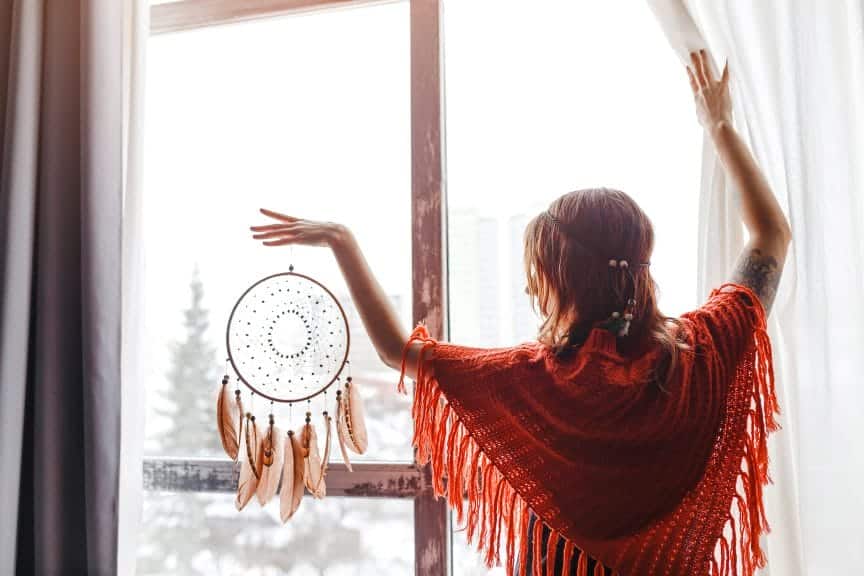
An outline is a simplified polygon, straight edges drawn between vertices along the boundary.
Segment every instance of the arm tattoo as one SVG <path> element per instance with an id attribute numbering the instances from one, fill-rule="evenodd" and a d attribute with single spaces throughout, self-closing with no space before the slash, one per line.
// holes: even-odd
<path id="1" fill-rule="evenodd" d="M 764 255 L 760 249 L 753 249 L 743 253 L 738 261 L 732 282 L 749 287 L 760 299 L 767 313 L 771 310 L 776 294 L 782 270 L 776 258 L 770 255 Z"/>

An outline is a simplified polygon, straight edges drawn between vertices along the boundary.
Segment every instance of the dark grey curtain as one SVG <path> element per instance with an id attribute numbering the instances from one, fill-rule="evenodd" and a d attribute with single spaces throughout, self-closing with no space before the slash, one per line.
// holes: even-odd
<path id="1" fill-rule="evenodd" d="M 0 0 L 0 292 L 0 538 L 0 574 L 112 574 L 116 573 L 120 436 L 121 220 L 122 215 L 123 7 L 118 0 Z"/>

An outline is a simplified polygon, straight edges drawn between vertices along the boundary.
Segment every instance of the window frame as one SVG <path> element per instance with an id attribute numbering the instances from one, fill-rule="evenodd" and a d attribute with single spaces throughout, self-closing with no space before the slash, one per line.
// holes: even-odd
<path id="1" fill-rule="evenodd" d="M 434 337 L 446 337 L 446 211 L 443 113 L 442 0 L 243 0 L 179 0 L 170 3 L 153 5 L 150 9 L 150 35 L 157 35 L 314 11 L 350 8 L 401 1 L 410 2 L 411 98 L 411 143 L 412 295 L 414 324 L 424 321 Z M 445 500 L 434 498 L 430 468 L 415 463 L 356 463 L 350 473 L 343 464 L 331 464 L 328 475 L 328 495 L 339 497 L 380 498 L 410 498 L 414 500 L 415 575 L 446 576 L 452 569 L 450 518 Z M 143 489 L 148 491 L 233 493 L 236 489 L 240 465 L 227 460 L 191 458 L 149 458 L 143 461 Z"/>

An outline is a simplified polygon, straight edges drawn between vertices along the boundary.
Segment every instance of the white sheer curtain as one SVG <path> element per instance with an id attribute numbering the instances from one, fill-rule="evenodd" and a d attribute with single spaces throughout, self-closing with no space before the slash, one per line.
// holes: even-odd
<path id="1" fill-rule="evenodd" d="M 791 219 L 794 241 L 771 322 L 784 429 L 773 437 L 771 446 L 773 485 L 766 495 L 772 531 L 766 538 L 769 566 L 765 573 L 787 576 L 857 573 L 864 562 L 864 489 L 864 452 L 860 448 L 864 432 L 864 398 L 860 362 L 864 349 L 864 100 L 864 8 L 859 0 L 777 0 L 716 2 L 712 0 L 649 0 L 678 55 L 684 60 L 689 50 L 707 46 L 721 66 L 728 59 L 732 75 L 736 126 L 747 139 Z M 743 242 L 735 191 L 728 189 L 710 143 L 706 142 L 700 217 L 700 297 L 726 277 Z"/>
<path id="2" fill-rule="evenodd" d="M 144 241 L 141 221 L 143 145 L 144 83 L 146 68 L 145 51 L 149 32 L 149 0 L 124 0 L 124 159 L 123 262 L 122 266 L 123 298 L 121 412 L 121 464 L 119 497 L 118 556 L 117 575 L 135 575 L 138 529 L 141 515 L 142 493 L 142 469 L 144 426 L 144 390 L 141 337 L 145 314 L 141 283 L 143 272 L 142 248 Z"/>

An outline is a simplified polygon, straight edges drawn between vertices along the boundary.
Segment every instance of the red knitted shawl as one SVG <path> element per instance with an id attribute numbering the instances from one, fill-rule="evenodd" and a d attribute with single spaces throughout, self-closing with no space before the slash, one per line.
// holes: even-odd
<path id="1" fill-rule="evenodd" d="M 574 552 L 582 549 L 575 576 L 589 576 L 586 553 L 619 575 L 750 576 L 766 562 L 758 538 L 768 527 L 762 501 L 762 487 L 768 480 L 767 432 L 777 430 L 772 360 L 764 310 L 755 295 L 744 286 L 728 285 L 714 291 L 705 306 L 680 318 L 683 339 L 688 345 L 670 382 L 658 384 L 652 376 L 662 353 L 655 348 L 628 358 L 618 351 L 616 337 L 599 327 L 576 352 L 561 358 L 537 342 L 504 349 L 475 349 L 433 341 L 422 326 L 415 330 L 409 342 L 423 342 L 413 404 L 414 442 L 420 463 L 431 462 L 435 494 L 446 496 L 462 524 L 467 518 L 467 536 L 478 545 L 490 567 L 505 558 L 510 571 L 517 557 L 526 558 L 530 510 L 543 522 L 535 522 L 533 575 L 540 576 L 543 523 L 552 531 L 547 550 L 550 575 L 560 538 L 564 540 L 564 576 L 568 574 Z M 404 392 L 404 367 L 399 389 Z"/>

